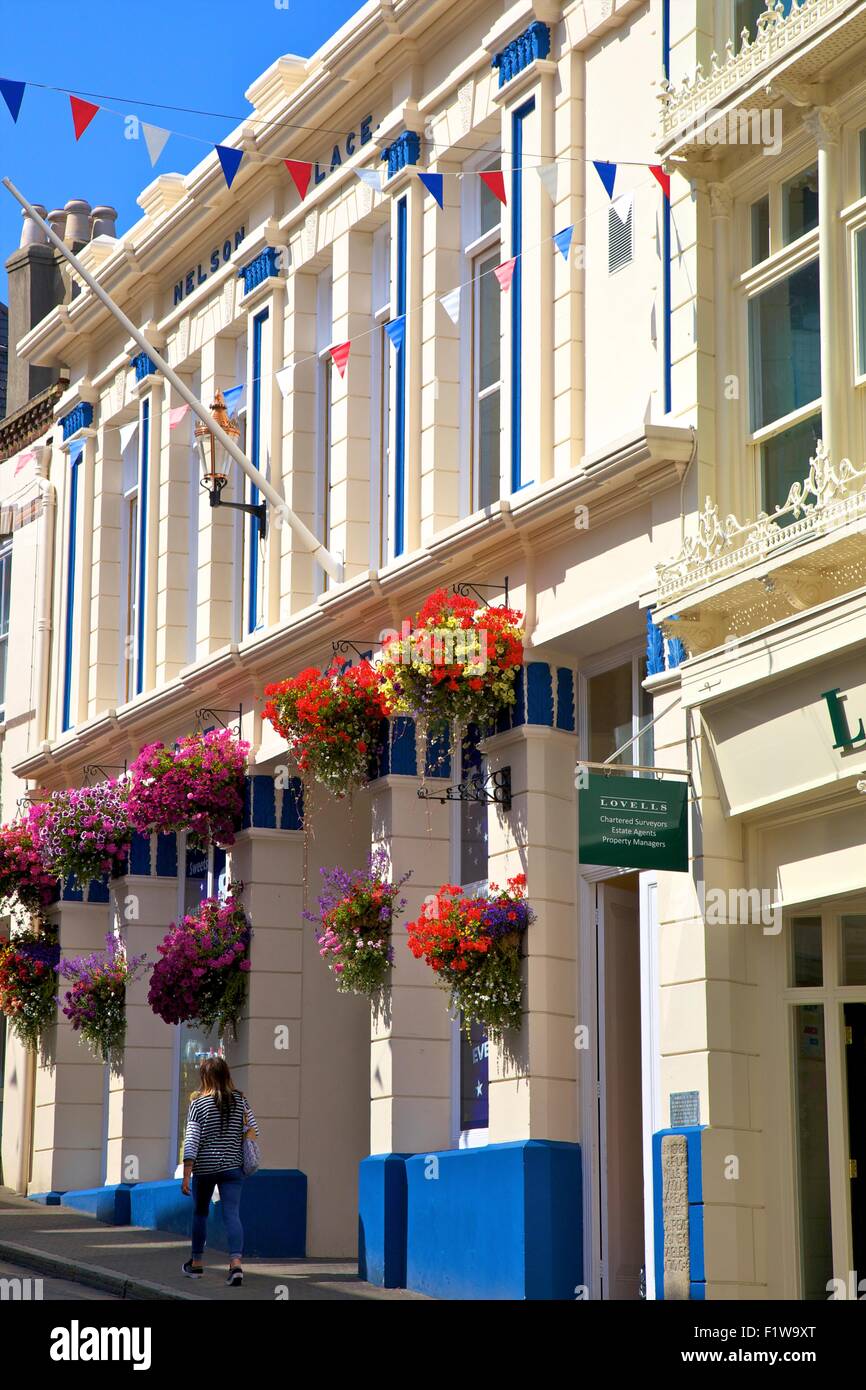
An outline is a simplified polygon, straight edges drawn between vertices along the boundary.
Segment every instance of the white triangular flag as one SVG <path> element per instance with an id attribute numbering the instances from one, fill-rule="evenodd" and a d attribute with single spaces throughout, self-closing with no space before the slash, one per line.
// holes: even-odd
<path id="1" fill-rule="evenodd" d="M 139 425 L 138 418 L 133 421 L 119 427 L 121 453 L 125 452 L 130 442 L 136 433 Z"/>
<path id="2" fill-rule="evenodd" d="M 545 190 L 553 202 L 556 202 L 558 182 L 558 169 L 556 163 L 549 163 L 540 165 L 536 167 L 536 172 Z"/>
<path id="3" fill-rule="evenodd" d="M 379 171 L 359 169 L 355 171 L 358 178 L 365 184 L 378 192 L 382 192 L 382 177 Z"/>
<path id="4" fill-rule="evenodd" d="M 171 133 L 169 130 L 158 127 L 142 122 L 141 127 L 143 132 L 151 166 L 154 167 L 160 156 Z"/>
<path id="5" fill-rule="evenodd" d="M 459 286 L 454 289 L 445 295 L 440 297 L 439 301 L 445 311 L 453 323 L 457 324 L 459 320 L 461 287 Z"/>
<path id="6" fill-rule="evenodd" d="M 283 398 L 285 398 L 291 388 L 293 368 L 295 367 L 291 364 L 278 371 L 275 375 L 277 383 Z"/>
<path id="7" fill-rule="evenodd" d="M 634 194 L 632 192 L 622 194 L 613 200 L 611 204 L 612 209 L 624 227 L 628 221 L 632 211 L 634 199 Z"/>

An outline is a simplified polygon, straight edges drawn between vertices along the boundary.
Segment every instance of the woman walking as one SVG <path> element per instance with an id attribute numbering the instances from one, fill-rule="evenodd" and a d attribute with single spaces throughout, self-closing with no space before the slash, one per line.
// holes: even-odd
<path id="1" fill-rule="evenodd" d="M 226 1284 L 239 1287 L 243 1281 L 243 1232 L 239 1211 L 244 1178 L 244 1140 L 249 1134 L 259 1135 L 256 1120 L 243 1094 L 235 1088 L 227 1063 L 221 1057 L 208 1057 L 200 1064 L 200 1090 L 192 1095 L 187 1119 L 183 1157 L 184 1166 L 182 1192 L 194 1200 L 191 1257 L 183 1265 L 183 1274 L 193 1279 L 202 1277 L 208 1214 L 214 1187 L 218 1188 L 229 1248 L 230 1263 Z"/>

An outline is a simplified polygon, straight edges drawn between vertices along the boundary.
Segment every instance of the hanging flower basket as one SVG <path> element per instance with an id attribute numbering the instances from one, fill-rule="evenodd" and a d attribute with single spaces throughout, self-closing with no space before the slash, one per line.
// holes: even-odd
<path id="1" fill-rule="evenodd" d="M 467 897 L 460 887 L 446 884 L 424 904 L 417 920 L 408 926 L 408 945 L 416 959 L 425 959 L 449 993 L 452 1012 L 461 1014 L 467 1035 L 473 1022 L 484 1025 L 492 1037 L 500 1038 L 505 1029 L 520 1028 L 522 1013 L 522 989 L 520 959 L 520 941 L 535 915 L 526 899 L 525 876 L 521 874 L 509 879 L 505 891 L 491 883 L 488 897 Z"/>
<path id="2" fill-rule="evenodd" d="M 125 867 L 132 833 L 125 802 L 125 787 L 113 779 L 93 786 L 54 792 L 49 801 L 30 807 L 27 823 L 28 831 L 35 837 L 46 872 L 61 880 L 71 875 L 82 887 L 105 874 Z"/>
<path id="3" fill-rule="evenodd" d="M 196 1022 L 206 1029 L 218 1028 L 221 1036 L 229 1029 L 236 1035 L 237 1025 L 246 998 L 246 974 L 251 969 L 248 955 L 251 931 L 243 908 L 234 896 L 205 899 L 196 910 L 171 927 L 167 936 L 157 948 L 160 958 L 153 967 L 148 997 L 151 1010 L 168 1023 Z"/>
<path id="4" fill-rule="evenodd" d="M 213 840 L 226 847 L 233 843 L 243 808 L 244 781 L 250 745 L 238 739 L 231 730 L 220 729 L 182 738 L 174 750 L 158 742 L 144 747 L 131 767 L 127 804 L 130 823 L 141 834 L 187 832 L 193 848 L 206 850 Z"/>
<path id="5" fill-rule="evenodd" d="M 0 826 L 0 901 L 14 905 L 27 912 L 37 914 L 52 900 L 57 883 L 56 876 L 46 870 L 33 830 L 27 823 L 18 822 Z"/>
<path id="6" fill-rule="evenodd" d="M 56 1020 L 56 978 L 60 951 L 54 933 L 48 930 L 36 931 L 18 931 L 11 939 L 0 938 L 0 1008 L 15 1035 L 28 1048 L 36 1050 L 42 1035 Z"/>
<path id="7" fill-rule="evenodd" d="M 393 958 L 391 935 L 393 922 L 405 906 L 405 900 L 398 895 L 410 875 L 406 874 L 396 883 L 390 881 L 387 853 L 379 849 L 371 857 L 365 871 L 347 871 L 339 867 L 320 869 L 326 883 L 319 899 L 319 914 L 305 913 L 307 919 L 316 923 L 320 954 L 334 975 L 338 990 L 367 996 L 374 1000 L 379 1000 L 388 981 Z"/>
<path id="8" fill-rule="evenodd" d="M 128 984 L 138 977 L 145 963 L 145 956 L 129 957 L 121 939 L 110 932 L 106 935 L 106 951 L 60 961 L 59 974 L 72 985 L 61 1002 L 62 1011 L 93 1052 L 106 1063 L 115 1063 L 123 1047 L 126 1033 L 126 991 Z"/>
<path id="9" fill-rule="evenodd" d="M 501 711 L 515 702 L 515 679 L 523 661 L 523 614 L 507 607 L 479 607 L 475 600 L 440 589 L 429 596 L 412 623 L 403 622 L 403 635 L 386 643 L 378 669 L 389 711 L 413 716 L 431 729 L 448 728 L 454 721 L 486 727 Z"/>
<path id="10" fill-rule="evenodd" d="M 327 672 L 315 667 L 308 668 L 295 677 L 266 688 L 267 701 L 262 714 L 284 738 L 302 774 L 309 774 L 335 796 L 342 797 L 367 782 L 372 758 L 378 750 L 382 720 L 387 712 L 376 672 L 366 660 L 344 670 L 336 662 Z"/>

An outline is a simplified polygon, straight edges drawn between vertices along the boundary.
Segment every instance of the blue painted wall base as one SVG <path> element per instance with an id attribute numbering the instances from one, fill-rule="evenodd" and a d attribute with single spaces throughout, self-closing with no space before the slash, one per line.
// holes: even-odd
<path id="1" fill-rule="evenodd" d="M 245 1182 L 241 1200 L 240 1215 L 244 1230 L 244 1250 L 247 1255 L 262 1257 L 304 1257 L 306 1252 L 307 1178 L 300 1170 L 262 1170 Z M 130 1224 L 164 1230 L 187 1236 L 191 1233 L 192 1200 L 182 1195 L 180 1179 L 137 1184 L 130 1194 Z M 211 1207 L 207 1238 L 208 1248 L 224 1251 L 228 1248 L 219 1203 L 215 1202 Z"/>
<path id="2" fill-rule="evenodd" d="M 358 1250 L 359 1278 L 386 1288 L 405 1288 L 406 1272 L 406 1229 L 407 1213 L 405 1160 L 411 1156 L 407 1154 L 380 1154 L 367 1157 L 359 1164 L 359 1231 Z"/>
<path id="3" fill-rule="evenodd" d="M 583 1281 L 582 1179 L 580 1146 L 561 1142 L 532 1140 L 424 1154 L 372 1156 L 361 1163 L 360 1206 L 362 1277 L 395 1288 L 403 1257 L 399 1247 L 401 1226 L 405 1220 L 405 1287 L 440 1298 L 472 1300 L 495 1299 L 572 1300 Z M 401 1167 L 405 1172 L 405 1217 L 402 1208 Z"/>
<path id="4" fill-rule="evenodd" d="M 305 1257 L 306 1251 L 307 1178 L 300 1170 L 262 1170 L 245 1182 L 241 1200 L 240 1214 L 245 1236 L 245 1254 L 254 1257 Z M 34 1194 L 31 1200 L 50 1205 L 63 1205 L 81 1210 L 108 1224 L 141 1226 L 187 1236 L 191 1234 L 192 1199 L 182 1195 L 180 1178 L 158 1181 L 112 1185 L 94 1189 Z M 207 1245 L 210 1249 L 228 1251 L 219 1202 L 212 1204 L 208 1225 Z"/>

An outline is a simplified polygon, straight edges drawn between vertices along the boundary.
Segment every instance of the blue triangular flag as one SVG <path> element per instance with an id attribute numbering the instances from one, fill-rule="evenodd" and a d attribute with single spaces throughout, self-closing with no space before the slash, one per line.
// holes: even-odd
<path id="1" fill-rule="evenodd" d="M 444 207 L 443 199 L 444 183 L 444 175 L 436 173 L 419 173 L 418 176 L 422 183 L 436 201 L 440 208 Z"/>
<path id="2" fill-rule="evenodd" d="M 218 155 L 228 188 L 230 188 L 235 177 L 243 157 L 243 150 L 216 144 L 215 148 Z"/>
<path id="3" fill-rule="evenodd" d="M 23 98 L 25 87 L 25 82 L 0 78 L 0 94 L 4 99 L 14 122 L 17 122 Z"/>
<path id="4" fill-rule="evenodd" d="M 394 348 L 398 351 L 402 348 L 405 337 L 405 314 L 391 321 L 385 323 L 384 327 Z"/>
<path id="5" fill-rule="evenodd" d="M 617 169 L 616 164 L 600 161 L 593 161 L 594 166 L 604 186 L 609 198 L 613 198 L 614 187 Z"/>
<path id="6" fill-rule="evenodd" d="M 77 465 L 83 452 L 85 445 L 85 440 L 82 438 L 71 441 L 69 448 L 69 457 L 70 465 L 74 466 Z"/>
<path id="7" fill-rule="evenodd" d="M 575 226 L 571 225 L 554 234 L 553 240 L 555 245 L 567 262 L 568 259 Z"/>
<path id="8" fill-rule="evenodd" d="M 230 415 L 236 414 L 243 404 L 243 399 L 245 391 L 245 384 L 243 383 L 223 391 L 223 396 L 227 406 Z"/>

